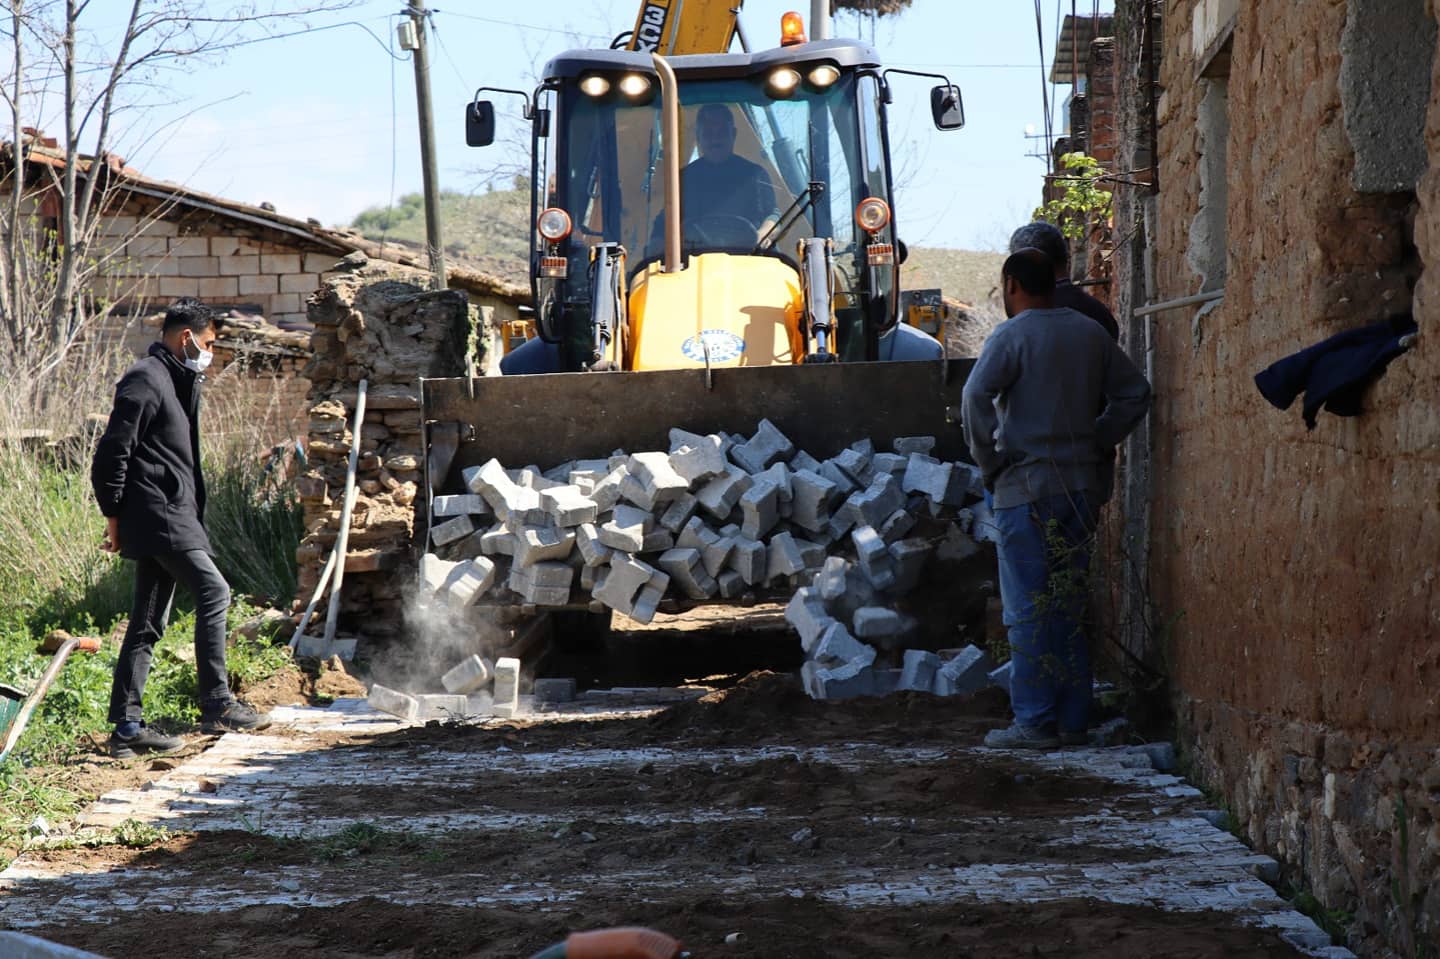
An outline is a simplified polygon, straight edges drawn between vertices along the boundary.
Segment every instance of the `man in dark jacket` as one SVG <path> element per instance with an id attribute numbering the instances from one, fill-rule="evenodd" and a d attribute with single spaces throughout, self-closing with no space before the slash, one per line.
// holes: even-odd
<path id="1" fill-rule="evenodd" d="M 1013 254 L 1023 249 L 1037 249 L 1046 254 L 1051 262 L 1055 274 L 1054 307 L 1076 310 L 1099 323 L 1114 341 L 1119 339 L 1118 325 L 1111 311 L 1100 301 L 1073 284 L 1070 278 L 1070 256 L 1068 244 L 1062 232 L 1053 224 L 1037 220 L 1018 228 L 1010 239 L 1009 252 Z"/>
<path id="2" fill-rule="evenodd" d="M 136 562 L 134 605 L 113 678 L 109 719 L 116 726 L 109 745 L 116 758 L 172 752 L 184 746 L 182 739 L 164 736 L 146 726 L 142 717 L 142 695 L 155 645 L 166 628 L 177 581 L 184 584 L 196 602 L 195 646 L 202 728 L 208 734 L 268 727 L 269 717 L 234 699 L 228 687 L 226 663 L 226 618 L 230 589 L 215 565 L 203 521 L 206 493 L 201 469 L 198 420 L 202 384 L 216 334 L 210 310 L 196 300 L 178 300 L 165 314 L 161 339 L 120 378 L 109 423 L 96 449 L 91 472 L 92 486 L 108 527 L 102 548 Z"/>

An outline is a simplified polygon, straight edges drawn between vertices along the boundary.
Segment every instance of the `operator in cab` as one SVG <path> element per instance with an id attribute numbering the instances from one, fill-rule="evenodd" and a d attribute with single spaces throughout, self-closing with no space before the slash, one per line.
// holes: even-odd
<path id="1" fill-rule="evenodd" d="M 755 243 L 775 224 L 779 216 L 774 187 L 769 174 L 762 166 L 734 153 L 737 129 L 731 107 L 722 103 L 709 103 L 700 107 L 696 115 L 695 134 L 698 156 L 681 170 L 681 205 L 684 229 L 688 241 L 703 246 L 745 246 Z"/>

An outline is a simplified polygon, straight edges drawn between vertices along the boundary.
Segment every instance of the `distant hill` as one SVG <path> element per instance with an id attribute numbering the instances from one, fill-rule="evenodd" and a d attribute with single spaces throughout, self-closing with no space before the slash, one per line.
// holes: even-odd
<path id="1" fill-rule="evenodd" d="M 502 275 L 524 277 L 528 252 L 529 191 L 524 188 L 469 194 L 447 191 L 441 193 L 441 215 L 447 253 L 485 264 Z M 985 303 L 997 282 L 1003 254 L 912 246 L 904 268 L 903 286 L 908 289 L 940 288 L 945 295 L 973 305 Z M 371 240 L 387 239 L 422 248 L 426 239 L 422 195 L 410 194 L 401 198 L 393 209 L 371 208 L 360 213 L 350 225 Z"/>

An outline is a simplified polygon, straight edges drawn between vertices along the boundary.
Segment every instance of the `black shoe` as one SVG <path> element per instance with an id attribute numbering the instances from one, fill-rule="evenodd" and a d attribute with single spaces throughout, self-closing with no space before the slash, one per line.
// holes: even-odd
<path id="1" fill-rule="evenodd" d="M 228 732 L 255 732 L 269 727 L 271 723 L 270 714 L 260 712 L 250 705 L 238 700 L 232 700 L 221 711 L 207 715 L 202 714 L 201 730 L 206 734 L 222 734 Z"/>
<path id="2" fill-rule="evenodd" d="M 183 749 L 186 744 L 184 740 L 178 737 L 165 736 L 143 725 L 133 737 L 123 737 L 113 731 L 108 742 L 111 756 L 118 759 L 130 759 L 142 755 L 162 756 L 175 753 Z"/>
<path id="3" fill-rule="evenodd" d="M 1067 747 L 1078 747 L 1090 745 L 1090 739 L 1088 731 L 1078 731 L 1060 730 L 1059 734 L 1060 744 Z"/>

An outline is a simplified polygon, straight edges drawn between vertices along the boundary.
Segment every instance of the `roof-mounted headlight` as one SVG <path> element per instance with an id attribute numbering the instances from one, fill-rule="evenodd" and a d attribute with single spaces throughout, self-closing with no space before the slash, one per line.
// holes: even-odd
<path id="1" fill-rule="evenodd" d="M 835 83 L 840 77 L 840 70 L 831 64 L 818 64 L 808 72 L 807 77 L 810 83 L 817 88 L 827 88 Z"/>
<path id="2" fill-rule="evenodd" d="M 779 97 L 789 97 L 799 85 L 801 77 L 795 69 L 788 67 L 781 67 L 772 71 L 767 78 L 767 86 L 772 96 Z"/>

